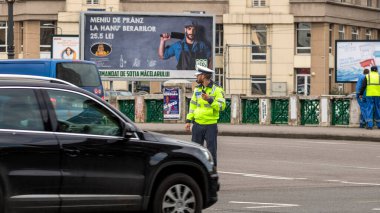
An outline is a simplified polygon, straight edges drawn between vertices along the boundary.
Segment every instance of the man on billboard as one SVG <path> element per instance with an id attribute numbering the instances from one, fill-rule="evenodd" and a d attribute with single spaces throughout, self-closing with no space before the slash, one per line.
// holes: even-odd
<path id="1" fill-rule="evenodd" d="M 177 32 L 176 36 L 172 33 L 165 33 L 161 34 L 159 47 L 158 52 L 159 58 L 162 60 L 166 60 L 174 56 L 177 61 L 177 70 L 195 70 L 195 66 L 199 65 L 211 68 L 211 49 L 205 42 L 200 39 L 199 32 L 199 27 L 195 21 L 189 20 L 184 24 L 184 37 L 182 40 L 178 41 L 171 45 L 165 47 L 165 42 L 175 37 L 180 39 Z"/>

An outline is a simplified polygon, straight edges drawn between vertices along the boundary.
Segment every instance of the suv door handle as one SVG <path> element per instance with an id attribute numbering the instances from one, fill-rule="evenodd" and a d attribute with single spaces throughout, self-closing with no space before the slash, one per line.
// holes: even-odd
<path id="1" fill-rule="evenodd" d="M 65 154 L 71 157 L 76 157 L 80 154 L 80 150 L 76 149 L 64 149 Z"/>

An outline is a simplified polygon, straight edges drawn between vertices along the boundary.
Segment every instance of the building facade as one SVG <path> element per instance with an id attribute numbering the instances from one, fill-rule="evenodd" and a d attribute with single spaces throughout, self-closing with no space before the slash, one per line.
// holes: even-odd
<path id="1" fill-rule="evenodd" d="M 227 93 L 233 94 L 252 95 L 286 95 L 290 94 L 311 95 L 345 94 L 353 92 L 354 84 L 335 84 L 334 67 L 335 40 L 341 39 L 348 40 L 379 40 L 380 20 L 380 0 L 225 0 L 85 0 L 15 1 L 14 8 L 14 33 L 16 58 L 50 58 L 51 40 L 51 34 L 67 34 L 78 35 L 80 27 L 79 19 L 81 11 L 93 10 L 100 11 L 150 13 L 201 13 L 212 14 L 216 16 L 215 51 L 215 59 L 216 81 L 224 87 Z M 6 2 L 0 2 L 0 59 L 6 59 L 7 33 L 7 6 Z M 161 83 L 143 82 L 138 82 L 135 89 L 150 87 L 150 93 L 157 93 L 161 91 Z M 114 85 L 122 89 L 129 89 L 125 81 Z"/>

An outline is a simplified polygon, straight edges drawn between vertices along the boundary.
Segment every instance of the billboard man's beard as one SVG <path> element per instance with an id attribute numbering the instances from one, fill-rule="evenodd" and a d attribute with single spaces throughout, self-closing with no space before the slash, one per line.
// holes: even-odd
<path id="1" fill-rule="evenodd" d="M 194 39 L 194 35 L 192 34 L 186 34 L 186 38 L 191 41 L 195 40 Z"/>

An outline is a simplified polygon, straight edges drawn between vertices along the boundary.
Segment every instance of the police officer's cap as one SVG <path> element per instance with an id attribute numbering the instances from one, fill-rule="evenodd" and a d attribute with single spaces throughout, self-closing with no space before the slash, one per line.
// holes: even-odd
<path id="1" fill-rule="evenodd" d="M 206 67 L 198 65 L 196 65 L 196 70 L 197 72 L 195 74 L 196 76 L 202 74 L 214 74 L 214 71 Z"/>
<path id="2" fill-rule="evenodd" d="M 377 66 L 372 66 L 371 69 L 371 71 L 378 71 L 378 70 Z"/>
<path id="3" fill-rule="evenodd" d="M 187 20 L 184 25 L 185 28 L 190 27 L 196 27 L 197 26 L 197 22 L 193 20 Z"/>

